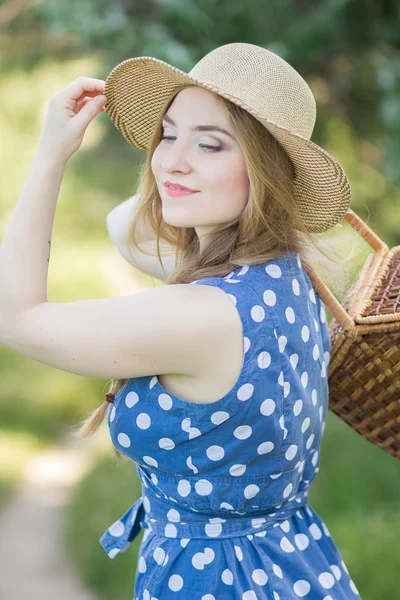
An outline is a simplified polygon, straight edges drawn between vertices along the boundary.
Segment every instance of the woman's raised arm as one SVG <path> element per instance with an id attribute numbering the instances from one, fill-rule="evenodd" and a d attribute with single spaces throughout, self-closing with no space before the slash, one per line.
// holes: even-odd
<path id="1" fill-rule="evenodd" d="M 107 227 L 110 239 L 123 257 L 134 267 L 164 282 L 167 277 L 175 268 L 175 251 L 174 247 L 160 242 L 160 251 L 165 272 L 161 267 L 157 254 L 156 241 L 151 238 L 145 231 L 141 232 L 145 246 L 147 251 L 152 252 L 149 256 L 129 246 L 128 241 L 128 231 L 136 195 L 134 195 L 115 207 L 106 217 Z"/>

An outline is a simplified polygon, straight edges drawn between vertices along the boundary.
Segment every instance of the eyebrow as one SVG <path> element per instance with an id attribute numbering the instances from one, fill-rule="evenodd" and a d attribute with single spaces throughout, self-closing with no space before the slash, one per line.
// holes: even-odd
<path id="1" fill-rule="evenodd" d="M 218 126 L 214 125 L 197 125 L 199 126 L 192 127 L 191 130 L 196 131 L 214 131 L 222 133 L 232 138 L 233 139 L 235 139 L 228 131 Z M 163 119 L 163 121 L 165 121 L 170 124 L 176 127 L 176 123 L 167 115 L 165 115 Z"/>

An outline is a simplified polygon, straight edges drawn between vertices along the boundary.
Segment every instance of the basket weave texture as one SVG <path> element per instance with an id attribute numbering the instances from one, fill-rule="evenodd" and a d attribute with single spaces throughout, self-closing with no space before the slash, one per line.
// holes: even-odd
<path id="1" fill-rule="evenodd" d="M 377 252 L 368 256 L 355 282 L 340 304 L 309 263 L 305 261 L 304 266 L 316 291 L 333 316 L 329 326 L 331 353 L 328 375 L 329 389 L 329 408 L 360 435 L 392 456 L 400 460 L 400 245 L 390 249 L 367 225 L 358 215 L 350 209 L 344 218 L 369 244 Z"/>

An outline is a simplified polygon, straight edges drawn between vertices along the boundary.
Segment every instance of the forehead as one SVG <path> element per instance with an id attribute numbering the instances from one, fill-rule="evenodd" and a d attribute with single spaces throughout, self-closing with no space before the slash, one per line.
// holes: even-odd
<path id="1" fill-rule="evenodd" d="M 216 94 L 204 88 L 197 86 L 191 86 L 191 87 L 181 90 L 175 98 L 166 112 L 175 122 L 194 121 L 198 122 L 203 121 L 208 124 L 208 118 L 212 118 L 220 124 L 224 123 L 227 127 L 230 124 L 226 114 L 217 98 Z"/>

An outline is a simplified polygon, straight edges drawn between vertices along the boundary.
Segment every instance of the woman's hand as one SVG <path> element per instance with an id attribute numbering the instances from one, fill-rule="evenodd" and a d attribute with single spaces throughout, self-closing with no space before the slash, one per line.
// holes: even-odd
<path id="1" fill-rule="evenodd" d="M 40 151 L 55 160 L 59 160 L 66 163 L 73 154 L 79 149 L 88 126 L 98 113 L 105 110 L 104 106 L 106 99 L 103 94 L 105 85 L 105 81 L 98 79 L 82 76 L 71 82 L 64 88 L 50 98 L 44 124 L 39 143 Z"/>

